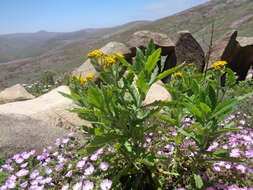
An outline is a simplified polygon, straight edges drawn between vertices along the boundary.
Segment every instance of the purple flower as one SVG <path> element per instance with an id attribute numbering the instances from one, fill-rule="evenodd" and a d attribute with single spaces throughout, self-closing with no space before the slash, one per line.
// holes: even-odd
<path id="1" fill-rule="evenodd" d="M 21 168 L 25 168 L 28 164 L 28 162 L 25 163 L 20 166 Z"/>
<path id="2" fill-rule="evenodd" d="M 43 184 L 47 184 L 51 183 L 52 179 L 51 177 L 48 177 L 42 180 L 41 181 L 40 183 Z"/>
<path id="3" fill-rule="evenodd" d="M 20 170 L 16 173 L 17 178 L 18 177 L 20 177 L 28 175 L 29 171 L 25 169 L 22 169 Z"/>
<path id="4" fill-rule="evenodd" d="M 230 153 L 230 156 L 233 157 L 240 157 L 240 150 L 237 148 L 233 149 L 232 149 Z"/>
<path id="5" fill-rule="evenodd" d="M 85 181 L 83 186 L 83 190 L 92 190 L 94 187 L 94 183 L 90 181 Z"/>
<path id="6" fill-rule="evenodd" d="M 240 120 L 239 123 L 243 125 L 247 124 L 246 123 L 246 121 L 244 120 Z"/>
<path id="7" fill-rule="evenodd" d="M 149 143 L 153 140 L 152 139 L 148 137 L 144 140 L 148 143 Z"/>
<path id="8" fill-rule="evenodd" d="M 84 160 L 82 160 L 77 163 L 77 168 L 82 169 L 85 165 L 86 161 Z"/>
<path id="9" fill-rule="evenodd" d="M 72 176 L 73 171 L 71 170 L 69 170 L 65 176 L 68 177 Z"/>
<path id="10" fill-rule="evenodd" d="M 68 190 L 69 188 L 69 184 L 67 183 L 68 184 L 64 184 L 61 189 L 62 190 Z"/>
<path id="11" fill-rule="evenodd" d="M 97 154 L 103 154 L 104 150 L 104 148 L 100 148 L 99 150 L 98 148 Z"/>
<path id="12" fill-rule="evenodd" d="M 21 154 L 21 157 L 24 159 L 28 159 L 30 157 L 30 153 L 24 152 Z"/>
<path id="13" fill-rule="evenodd" d="M 14 168 L 9 165 L 6 164 L 1 167 L 9 172 L 14 171 Z"/>
<path id="14" fill-rule="evenodd" d="M 96 153 L 94 154 L 92 154 L 90 158 L 90 160 L 95 161 L 98 159 L 98 154 Z"/>
<path id="15" fill-rule="evenodd" d="M 207 150 L 208 151 L 213 151 L 218 147 L 219 143 L 215 141 L 216 142 L 212 142 L 214 143 L 210 146 L 209 147 Z"/>
<path id="16" fill-rule="evenodd" d="M 249 150 L 245 151 L 245 157 L 248 158 L 253 158 L 253 150 Z"/>
<path id="17" fill-rule="evenodd" d="M 240 188 L 236 185 L 232 185 L 228 187 L 228 190 L 240 190 Z"/>
<path id="18" fill-rule="evenodd" d="M 33 170 L 30 175 L 31 180 L 32 179 L 35 179 L 39 174 L 39 170 L 35 169 L 37 170 Z"/>
<path id="19" fill-rule="evenodd" d="M 103 190 L 109 190 L 110 189 L 112 185 L 112 181 L 108 179 L 103 180 L 100 184 L 100 188 Z"/>
<path id="20" fill-rule="evenodd" d="M 68 143 L 70 139 L 66 138 L 63 138 L 62 141 L 63 144 L 67 144 Z"/>
<path id="21" fill-rule="evenodd" d="M 80 182 L 76 183 L 73 187 L 73 190 L 82 190 L 82 182 Z"/>
<path id="22" fill-rule="evenodd" d="M 99 167 L 102 171 L 106 171 L 109 167 L 109 164 L 106 162 L 101 162 L 99 166 Z"/>
<path id="23" fill-rule="evenodd" d="M 89 163 L 88 165 L 89 165 L 84 171 L 84 175 L 88 176 L 92 174 L 93 173 L 95 169 L 93 165 Z"/>
<path id="24" fill-rule="evenodd" d="M 20 158 L 15 159 L 15 161 L 17 164 L 21 164 L 24 160 L 22 157 L 18 157 Z"/>
<path id="25" fill-rule="evenodd" d="M 19 185 L 21 188 L 23 188 L 27 187 L 28 183 L 27 181 L 24 182 Z"/>
<path id="26" fill-rule="evenodd" d="M 245 173 L 247 168 L 246 167 L 242 165 L 238 165 L 237 167 L 236 165 L 236 169 L 243 173 Z"/>

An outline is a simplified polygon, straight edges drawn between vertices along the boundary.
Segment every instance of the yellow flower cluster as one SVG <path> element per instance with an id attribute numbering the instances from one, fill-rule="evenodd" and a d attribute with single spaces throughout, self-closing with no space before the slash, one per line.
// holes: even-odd
<path id="1" fill-rule="evenodd" d="M 97 57 L 102 56 L 105 54 L 100 50 L 95 50 L 87 54 L 88 57 Z"/>
<path id="2" fill-rule="evenodd" d="M 113 55 L 107 55 L 100 50 L 95 50 L 91 52 L 86 55 L 90 58 L 97 57 L 101 57 L 100 62 L 100 63 L 106 67 L 108 67 L 117 62 L 119 60 L 117 59 L 124 58 L 124 55 L 122 54 L 117 53 Z"/>
<path id="3" fill-rule="evenodd" d="M 183 74 L 180 72 L 176 72 L 172 74 L 174 75 L 172 76 L 177 77 L 181 77 Z"/>
<path id="4" fill-rule="evenodd" d="M 228 62 L 224 61 L 220 61 L 213 63 L 211 67 L 213 69 L 218 70 L 222 68 L 224 66 L 228 64 Z"/>
<path id="5" fill-rule="evenodd" d="M 90 80 L 94 78 L 95 76 L 91 74 L 88 74 L 84 77 L 86 78 L 80 78 L 79 80 L 82 85 L 83 85 L 89 81 L 87 80 Z"/>

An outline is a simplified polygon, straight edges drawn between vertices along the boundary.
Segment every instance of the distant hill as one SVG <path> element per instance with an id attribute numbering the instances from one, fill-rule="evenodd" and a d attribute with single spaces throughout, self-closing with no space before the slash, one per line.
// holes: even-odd
<path id="1" fill-rule="evenodd" d="M 41 31 L 34 33 L 20 33 L 14 34 L 0 35 L 0 63 L 24 58 L 37 56 L 55 48 L 61 48 L 65 45 L 81 40 L 86 40 L 90 41 L 91 40 L 98 39 L 106 35 L 110 35 L 127 30 L 131 29 L 132 27 L 141 26 L 148 21 L 139 21 L 137 22 L 132 22 L 121 26 L 108 28 L 94 29 L 86 29 L 74 32 L 62 33 L 55 33 L 51 32 Z"/>
<path id="2" fill-rule="evenodd" d="M 42 71 L 49 70 L 56 72 L 58 74 L 72 70 L 81 64 L 85 61 L 85 54 L 89 51 L 93 49 L 99 48 L 111 41 L 126 42 L 135 31 L 142 30 L 147 30 L 164 33 L 175 40 L 178 31 L 183 30 L 189 30 L 196 38 L 205 50 L 209 42 L 211 30 L 211 26 L 214 22 L 215 28 L 214 38 L 216 39 L 228 31 L 234 29 L 239 30 L 239 36 L 253 36 L 253 0 L 213 0 L 198 6 L 187 10 L 180 13 L 151 22 L 146 21 L 129 23 L 121 26 L 111 28 L 97 29 L 89 29 L 71 33 L 55 33 L 39 32 L 44 34 L 43 40 L 37 43 L 32 42 L 30 48 L 33 47 L 36 54 L 40 55 L 33 58 L 33 50 L 31 52 L 28 47 L 26 51 L 31 55 L 26 54 L 26 57 L 32 57 L 31 59 L 23 60 L 18 63 L 10 64 L 0 64 L 0 89 L 7 86 L 20 82 L 31 82 L 38 79 Z M 2 44 L 0 39 L 0 59 L 12 60 L 9 58 L 3 58 L 1 51 Z M 16 53 L 14 57 L 25 58 Z M 13 40 L 13 44 L 18 43 L 18 40 Z M 11 44 L 10 45 L 15 51 L 15 46 Z M 35 46 L 39 46 L 38 50 L 36 50 Z M 14 56 L 10 52 L 9 57 Z M 21 42 L 23 38 L 19 38 Z"/>

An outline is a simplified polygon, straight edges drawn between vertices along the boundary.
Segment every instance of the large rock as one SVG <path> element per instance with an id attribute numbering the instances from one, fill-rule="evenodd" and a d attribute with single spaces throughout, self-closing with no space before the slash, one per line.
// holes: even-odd
<path id="1" fill-rule="evenodd" d="M 115 42 L 111 42 L 109 43 L 100 49 L 101 50 L 106 54 L 111 55 L 115 54 L 116 53 L 123 54 L 127 60 L 131 60 L 130 59 L 132 56 L 130 49 L 125 45 L 123 43 Z M 93 74 L 94 76 L 98 76 L 98 74 L 93 66 L 90 61 L 90 59 L 87 59 L 80 67 L 73 71 L 73 74 L 77 76 L 81 76 L 83 77 L 88 74 Z"/>
<path id="2" fill-rule="evenodd" d="M 171 101 L 172 99 L 172 98 L 170 94 L 165 88 L 162 82 L 161 81 L 157 81 L 159 82 L 154 83 L 151 87 L 148 92 L 145 100 L 144 101 L 144 105 L 146 105 L 154 102 L 157 101 L 161 100 L 162 101 Z"/>
<path id="3" fill-rule="evenodd" d="M 21 85 L 19 84 L 17 84 L 9 88 L 7 88 L 1 92 L 0 93 L 0 104 L 8 103 L 11 102 L 27 100 L 35 98 L 34 97 L 34 96 L 27 92 L 25 88 Z"/>
<path id="4" fill-rule="evenodd" d="M 61 128 L 48 125 L 48 124 L 23 115 L 15 115 L 11 114 L 7 115 L 0 115 L 0 157 L 7 155 L 5 154 L 11 155 L 25 151 L 29 151 L 30 150 L 35 149 L 40 152 L 45 147 L 52 144 L 55 139 L 67 135 L 68 131 Z"/>
<path id="5" fill-rule="evenodd" d="M 167 35 L 155 32 L 147 31 L 136 31 L 131 37 L 127 44 L 131 49 L 132 52 L 135 53 L 136 47 L 141 48 L 139 49 L 145 50 L 150 40 L 153 39 L 155 44 L 157 48 L 161 48 L 162 50 L 162 55 L 167 56 L 165 55 L 169 55 L 171 51 L 174 51 L 174 47 L 175 45 Z"/>
<path id="6" fill-rule="evenodd" d="M 210 68 L 212 63 L 222 60 L 222 61 L 226 61 L 230 64 L 232 64 L 233 59 L 235 58 L 240 50 L 240 46 L 236 39 L 237 35 L 237 31 L 232 31 L 227 33 L 215 42 L 211 52 L 208 68 L 208 69 Z"/>
<path id="7" fill-rule="evenodd" d="M 239 78 L 237 79 L 240 80 L 245 80 L 251 66 L 253 67 L 253 38 L 251 37 L 238 37 L 237 40 L 240 46 L 240 49 L 238 53 L 234 58 L 232 62 L 233 63 L 229 65 L 230 68 L 236 72 Z"/>
<path id="8" fill-rule="evenodd" d="M 177 65 L 182 63 L 184 62 L 188 63 L 192 63 L 196 65 L 200 72 L 201 71 L 202 72 L 204 68 L 205 64 L 205 55 L 203 50 L 199 44 L 192 35 L 189 31 L 180 31 L 178 34 L 178 38 L 176 44 L 175 49 L 177 61 Z"/>
<path id="9" fill-rule="evenodd" d="M 253 37 L 238 37 L 237 40 L 239 43 L 241 48 L 242 46 L 243 48 L 249 46 L 253 46 Z"/>
<path id="10" fill-rule="evenodd" d="M 47 124 L 51 126 L 55 126 L 67 128 L 72 128 L 72 130 L 77 130 L 80 125 L 89 125 L 89 123 L 79 119 L 77 115 L 68 111 L 68 110 L 76 107 L 71 100 L 61 95 L 59 92 L 70 93 L 69 87 L 65 86 L 61 86 L 53 90 L 48 93 L 34 99 L 20 102 L 16 102 L 0 105 L 0 115 L 22 115 L 27 116 L 33 119 L 42 121 Z"/>

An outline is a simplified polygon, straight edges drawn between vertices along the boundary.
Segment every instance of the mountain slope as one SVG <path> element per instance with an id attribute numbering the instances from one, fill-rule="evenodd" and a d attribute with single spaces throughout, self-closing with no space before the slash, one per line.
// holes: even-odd
<path id="1" fill-rule="evenodd" d="M 253 36 L 253 0 L 213 0 L 206 3 L 177 14 L 154 21 L 134 24 L 132 23 L 115 28 L 100 29 L 98 32 L 91 32 L 92 36 L 86 37 L 81 35 L 77 38 L 70 38 L 64 38 L 64 36 L 58 36 L 54 38 L 55 42 L 62 41 L 56 39 L 59 38 L 69 42 L 57 46 L 43 54 L 30 60 L 21 61 L 20 63 L 0 65 L 0 86 L 8 86 L 20 82 L 30 82 L 36 80 L 44 70 L 50 70 L 59 74 L 70 71 L 85 61 L 85 54 L 90 50 L 99 48 L 111 41 L 126 42 L 135 31 L 142 30 L 147 30 L 165 33 L 175 40 L 177 32 L 181 30 L 189 30 L 196 38 L 205 49 L 209 43 L 211 31 L 211 27 L 213 23 L 215 27 L 214 38 L 216 39 L 228 31 L 234 29 L 238 30 L 240 36 Z"/>

